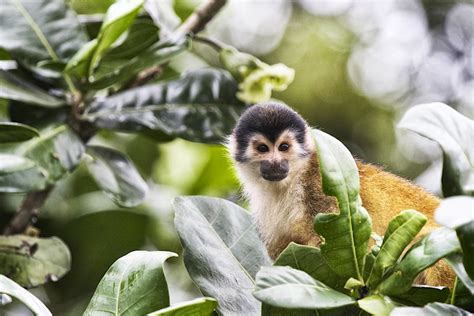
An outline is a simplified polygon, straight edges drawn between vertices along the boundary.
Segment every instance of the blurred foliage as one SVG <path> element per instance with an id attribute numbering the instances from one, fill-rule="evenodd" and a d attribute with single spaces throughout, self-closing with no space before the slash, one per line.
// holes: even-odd
<path id="1" fill-rule="evenodd" d="M 181 246 L 174 228 L 171 200 L 178 195 L 207 195 L 226 198 L 242 205 L 237 181 L 224 146 L 216 144 L 209 145 L 170 138 L 157 143 L 157 135 L 144 132 L 137 134 L 125 134 L 118 131 L 100 130 L 91 141 L 92 145 L 107 146 L 126 153 L 150 188 L 149 195 L 141 206 L 128 209 L 121 208 L 112 203 L 100 189 L 87 170 L 86 162 L 82 161 L 73 174 L 59 181 L 41 212 L 37 226 L 43 236 L 58 236 L 68 245 L 72 254 L 71 270 L 63 279 L 46 285 L 37 290 L 55 315 L 79 315 L 83 313 L 103 275 L 117 259 L 136 249 L 164 250 L 181 253 Z M 401 175 L 414 179 L 427 164 L 426 160 L 410 160 L 398 149 L 394 126 L 400 115 L 396 101 L 371 98 L 355 88 L 348 75 L 348 61 L 359 39 L 349 26 L 341 22 L 340 16 L 316 16 L 294 3 L 287 27 L 277 47 L 258 57 L 267 64 L 283 63 L 295 70 L 294 81 L 285 92 L 277 92 L 272 96 L 292 106 L 312 125 L 340 139 L 358 158 L 383 165 Z M 70 108 L 44 109 L 29 105 L 0 99 L 0 121 L 12 120 L 31 125 L 41 130 L 48 127 L 50 123 L 64 121 Z M 192 50 L 177 56 L 152 82 L 157 83 L 178 78 L 184 69 L 200 68 L 204 65 L 218 65 L 218 54 L 199 43 L 193 43 Z M 186 272 L 181 257 L 167 260 L 171 303 L 180 302 L 201 295 Z M 102 18 L 114 0 L 69 0 L 70 5 L 84 20 L 89 38 L 95 38 L 99 32 Z M 431 30 L 439 30 L 455 1 L 421 1 Z M 0 193 L 0 230 L 4 228 L 25 194 L 8 195 Z M 55 97 L 63 99 L 65 86 L 57 83 L 54 77 L 40 81 L 35 73 L 30 80 Z M 181 0 L 173 2 L 178 16 L 183 20 L 191 14 L 199 1 Z M 20 66 L 14 73 L 29 77 L 31 68 Z M 128 88 L 126 80 L 112 87 L 114 91 Z M 0 48 L 0 63 L 12 57 Z M 15 305 L 9 307 L 12 314 L 26 311 Z M 140 19 L 150 21 L 143 11 L 138 14 Z M 1 144 L 0 151 L 11 151 L 9 146 Z M 100 14 L 94 18 L 87 14 Z M 126 37 L 120 37 L 118 42 L 124 41 Z"/>

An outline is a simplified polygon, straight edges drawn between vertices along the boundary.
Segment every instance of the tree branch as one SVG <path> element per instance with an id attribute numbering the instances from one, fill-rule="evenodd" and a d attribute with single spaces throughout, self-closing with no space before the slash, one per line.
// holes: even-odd
<path id="1" fill-rule="evenodd" d="M 4 230 L 4 235 L 9 235 L 23 233 L 27 227 L 35 221 L 41 207 L 42 207 L 49 195 L 52 190 L 52 186 L 51 186 L 41 191 L 33 192 L 28 193 L 22 203 L 18 209 L 16 214 L 8 226 Z"/>
<path id="2" fill-rule="evenodd" d="M 226 0 L 208 0 L 200 5 L 186 20 L 176 31 L 177 32 L 183 34 L 193 33 L 197 33 L 203 30 L 206 25 L 219 11 L 226 3 Z"/>

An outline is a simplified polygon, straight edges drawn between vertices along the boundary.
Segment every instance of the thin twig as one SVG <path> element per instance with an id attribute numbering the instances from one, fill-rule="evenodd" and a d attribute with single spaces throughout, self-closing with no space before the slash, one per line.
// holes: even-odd
<path id="1" fill-rule="evenodd" d="M 226 3 L 226 0 L 208 0 L 200 5 L 186 20 L 177 30 L 178 33 L 185 34 L 193 33 L 195 34 L 203 30 L 206 25 L 219 11 Z"/>
<path id="2" fill-rule="evenodd" d="M 9 235 L 23 233 L 27 227 L 35 221 L 40 209 L 43 205 L 48 197 L 53 187 L 49 187 L 41 191 L 33 192 L 28 193 L 22 203 L 18 209 L 16 214 L 13 219 L 10 223 L 4 230 L 4 235 Z"/>
<path id="3" fill-rule="evenodd" d="M 208 45 L 215 49 L 215 50 L 219 52 L 220 51 L 224 48 L 224 44 L 214 39 L 213 39 L 206 37 L 194 35 L 190 38 L 194 41 L 200 42 Z"/>

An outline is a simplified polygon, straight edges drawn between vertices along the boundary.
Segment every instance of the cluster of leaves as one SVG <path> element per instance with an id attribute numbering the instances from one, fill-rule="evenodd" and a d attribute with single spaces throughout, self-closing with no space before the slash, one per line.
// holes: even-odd
<path id="1" fill-rule="evenodd" d="M 415 237 L 427 221 L 425 216 L 414 210 L 405 210 L 391 220 L 383 239 L 375 236 L 375 244 L 368 250 L 371 233 L 371 220 L 361 201 L 359 193 L 359 178 L 356 165 L 349 151 L 336 139 L 318 130 L 314 130 L 314 137 L 317 144 L 325 193 L 337 198 L 340 210 L 338 214 L 318 214 L 315 219 L 314 230 L 324 238 L 324 243 L 318 248 L 291 243 L 271 265 L 247 211 L 229 202 L 214 198 L 198 197 L 179 198 L 175 202 L 176 218 L 175 222 L 184 250 L 184 259 L 189 273 L 204 294 L 216 298 L 218 302 L 217 310 L 220 314 L 307 315 L 332 314 L 341 315 L 363 312 L 376 315 L 436 314 L 451 315 L 470 314 L 459 307 L 473 310 L 474 286 L 474 260 L 472 248 L 474 220 L 472 213 L 473 198 L 469 195 L 446 198 L 436 212 L 436 219 L 443 227 L 435 230 L 412 245 Z M 461 141 L 464 135 L 473 135 L 474 123 L 443 104 L 429 104 L 415 107 L 401 120 L 400 127 L 426 133 L 433 141 L 439 141 L 443 149 L 449 146 L 452 150 L 444 150 L 444 164 L 443 182 L 455 181 L 461 195 L 473 186 L 463 179 L 473 177 L 472 146 Z M 446 259 L 457 275 L 454 289 L 413 284 L 418 275 L 442 259 Z M 469 169 L 463 169 L 467 161 Z"/>
<path id="2" fill-rule="evenodd" d="M 97 185 L 120 207 L 135 207 L 143 202 L 149 189 L 147 184 L 127 155 L 115 149 L 91 144 L 91 137 L 103 130 L 142 134 L 159 143 L 179 138 L 202 143 L 220 143 L 230 132 L 249 99 L 238 97 L 239 85 L 252 71 L 243 76 L 235 77 L 226 68 L 206 68 L 180 73 L 169 65 L 177 56 L 192 49 L 193 37 L 192 30 L 175 30 L 177 25 L 172 8 L 158 0 L 117 0 L 109 7 L 97 32 L 93 32 L 81 24 L 78 17 L 65 1 L 47 1 L 8 0 L 0 2 L 0 51 L 2 58 L 0 65 L 0 100 L 7 100 L 9 121 L 0 122 L 0 193 L 28 193 L 19 211 L 36 213 L 55 185 L 82 164 L 86 165 Z M 35 236 L 13 235 L 0 237 L 1 274 L 8 276 L 0 278 L 0 292 L 24 299 L 27 305 L 40 314 L 44 314 L 44 306 L 18 289 L 15 282 L 24 287 L 35 287 L 61 278 L 70 270 L 71 254 L 66 244 L 57 238 L 40 238 Z M 292 81 L 292 71 L 285 68 L 291 75 L 279 80 L 279 74 L 274 72 L 268 75 L 261 68 L 271 68 L 252 56 L 233 50 L 233 54 L 225 60 L 237 60 L 231 64 L 238 67 L 239 60 L 251 59 L 258 62 L 260 74 L 253 88 L 244 95 L 261 95 L 253 100 L 263 100 L 259 89 L 264 89 L 263 98 L 269 99 L 272 88 L 282 90 Z M 169 305 L 169 300 L 163 291 L 164 277 L 157 275 L 147 290 L 157 288 L 157 297 L 153 304 L 147 304 L 147 310 L 139 309 L 140 313 L 147 313 Z M 140 253 L 122 260 L 136 264 L 147 258 L 147 254 Z M 189 305 L 214 306 L 211 299 Z M 93 299 L 88 310 L 93 311 L 98 301 Z M 132 302 L 137 309 L 142 305 Z"/>

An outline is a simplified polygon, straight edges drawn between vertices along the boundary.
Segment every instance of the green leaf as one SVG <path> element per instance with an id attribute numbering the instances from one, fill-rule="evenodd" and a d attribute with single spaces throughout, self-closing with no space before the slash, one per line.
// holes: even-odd
<path id="1" fill-rule="evenodd" d="M 0 273 L 10 278 L 25 287 L 34 287 L 45 283 L 49 281 L 56 281 L 64 276 L 70 270 L 71 262 L 71 255 L 67 246 L 59 239 L 54 237 L 48 238 L 39 238 L 20 235 L 14 235 L 12 236 L 0 236 Z"/>
<path id="2" fill-rule="evenodd" d="M 37 191 L 44 189 L 47 184 L 47 176 L 45 172 L 35 164 L 32 160 L 22 157 L 9 154 L 0 154 L 0 192 L 9 193 L 15 193 Z"/>
<path id="3" fill-rule="evenodd" d="M 95 51 L 98 45 L 98 39 L 93 39 L 87 43 L 83 46 L 81 48 L 69 61 L 66 65 L 64 72 L 70 74 L 74 75 L 78 77 L 84 77 L 88 75 L 89 68 L 90 66 L 90 62 Z"/>
<path id="4" fill-rule="evenodd" d="M 474 195 L 474 137 L 474 121 L 464 116 L 445 104 L 439 103 L 431 103 L 416 106 L 407 111 L 399 123 L 398 128 L 409 130 L 437 143 L 442 148 L 444 161 L 443 163 L 442 186 L 445 197 L 456 195 Z"/>
<path id="5" fill-rule="evenodd" d="M 456 274 L 458 278 L 471 293 L 473 296 L 474 294 L 474 282 L 469 276 L 466 271 L 465 267 L 462 262 L 466 260 L 463 260 L 463 256 L 467 256 L 467 254 L 463 253 L 462 255 L 457 253 L 451 255 L 447 257 L 447 260 L 450 266 L 452 267 Z"/>
<path id="6" fill-rule="evenodd" d="M 314 279 L 304 272 L 288 267 L 280 267 L 274 266 L 272 267 L 263 267 L 257 274 L 254 295 L 261 301 L 274 306 L 285 308 L 324 309 L 334 308 L 347 305 L 351 305 L 355 303 L 354 299 L 346 295 L 336 291 L 327 286 L 323 283 Z"/>
<path id="7" fill-rule="evenodd" d="M 10 279 L 0 274 L 0 293 L 6 294 L 16 298 L 27 306 L 31 311 L 37 315 L 44 316 L 48 316 L 52 314 L 42 302 L 32 294 Z"/>
<path id="8" fill-rule="evenodd" d="M 50 108 L 54 108 L 59 107 L 65 104 L 64 100 L 59 99 L 49 95 L 49 94 L 25 79 L 15 75 L 13 73 L 2 70 L 0 70 L 0 98 L 18 101 Z"/>
<path id="9" fill-rule="evenodd" d="M 104 313 L 115 315 L 141 315 L 149 313 L 161 308 L 169 306 L 169 296 L 167 284 L 163 268 L 164 263 L 168 258 L 178 256 L 172 252 L 156 251 L 134 251 L 119 259 L 110 267 L 100 282 L 84 314 L 85 315 L 93 315 Z"/>
<path id="10" fill-rule="evenodd" d="M 201 69 L 184 74 L 180 79 L 161 83 L 148 85 L 116 94 L 104 100 L 94 102 L 85 111 L 84 118 L 102 128 L 114 129 L 127 132 L 158 130 L 170 135 L 184 138 L 192 141 L 207 142 L 221 142 L 230 132 L 244 108 L 243 104 L 236 99 L 237 84 L 229 73 L 215 69 Z"/>
<path id="11" fill-rule="evenodd" d="M 455 232 L 449 229 L 442 228 L 433 231 L 411 247 L 407 253 L 399 263 L 394 267 L 393 271 L 389 277 L 380 283 L 378 288 L 381 293 L 388 295 L 397 295 L 402 294 L 410 290 L 412 284 L 418 274 L 435 263 L 439 260 L 449 255 L 460 251 L 460 246 Z"/>
<path id="12" fill-rule="evenodd" d="M 141 71 L 151 67 L 159 65 L 169 61 L 175 56 L 187 49 L 188 40 L 183 37 L 178 39 L 166 40 L 156 43 L 150 47 L 142 51 L 136 56 L 127 58 L 123 57 L 112 57 L 106 55 L 96 70 L 96 73 L 89 83 L 82 86 L 87 89 L 102 89 L 114 84 L 123 83 L 137 75 Z M 115 53 L 115 56 L 121 56 Z"/>
<path id="13" fill-rule="evenodd" d="M 372 266 L 371 271 L 367 280 L 367 285 L 371 288 L 375 288 L 380 282 L 384 274 L 389 268 L 393 267 L 404 250 L 412 241 L 425 224 L 428 219 L 422 214 L 413 210 L 405 210 L 400 213 L 390 221 L 381 246 Z"/>
<path id="14" fill-rule="evenodd" d="M 403 294 L 397 296 L 391 297 L 395 300 L 405 305 L 423 306 L 429 303 L 438 302 L 446 302 L 450 294 L 450 291 L 448 287 L 436 287 L 424 285 L 413 285 L 410 290 Z"/>
<path id="15" fill-rule="evenodd" d="M 73 11 L 62 1 L 38 0 L 33 1 L 27 0 L 7 0 L 0 2 L 0 46 L 10 53 L 14 58 L 18 59 L 27 64 L 34 66 L 39 62 L 48 60 L 57 61 L 68 61 L 87 41 L 86 35 Z"/>
<path id="16" fill-rule="evenodd" d="M 119 0 L 110 6 L 106 14 L 97 38 L 98 41 L 97 46 L 91 59 L 91 62 L 89 70 L 89 74 L 92 75 L 94 70 L 98 65 L 105 52 L 131 25 L 136 16 L 141 9 L 143 4 L 143 0 Z"/>
<path id="17" fill-rule="evenodd" d="M 466 196 L 459 196 L 455 197 L 451 197 L 443 200 L 437 209 L 435 215 L 435 220 L 442 225 L 450 228 L 455 229 L 463 251 L 463 260 L 465 269 L 470 278 L 474 280 L 474 198 Z"/>
<path id="18" fill-rule="evenodd" d="M 28 140 L 35 137 L 39 136 L 39 132 L 35 129 L 27 125 L 13 122 L 0 122 L 0 143 L 20 142 Z"/>
<path id="19" fill-rule="evenodd" d="M 318 248 L 298 244 L 291 242 L 283 252 L 279 256 L 274 263 L 275 266 L 288 266 L 303 271 L 315 279 L 335 289 L 343 291 L 346 280 L 338 276 L 336 273 L 328 264 Z"/>
<path id="20" fill-rule="evenodd" d="M 260 311 L 260 303 L 252 296 L 251 292 L 254 286 L 254 277 L 260 267 L 271 263 L 265 247 L 259 238 L 252 220 L 250 214 L 240 207 L 228 201 L 222 199 L 205 197 L 180 197 L 175 199 L 173 204 L 175 211 L 175 225 L 184 249 L 183 254 L 185 265 L 191 277 L 205 295 L 216 298 L 219 303 L 217 310 L 222 314 L 235 314 L 258 315 Z"/>
<path id="21" fill-rule="evenodd" d="M 363 310 L 367 312 L 372 315 L 383 316 L 389 316 L 392 310 L 395 308 L 396 304 L 388 297 L 383 296 L 379 295 L 371 295 L 357 301 L 359 307 Z"/>
<path id="22" fill-rule="evenodd" d="M 456 307 L 452 305 L 439 303 L 431 303 L 423 307 L 399 307 L 394 309 L 390 315 L 393 316 L 404 316 L 408 315 L 427 316 L 437 316 L 441 315 L 446 316 L 468 316 L 472 315 L 472 314 L 460 308 Z"/>
<path id="23" fill-rule="evenodd" d="M 217 308 L 217 302 L 214 298 L 204 297 L 202 298 L 198 298 L 193 300 L 180 303 L 157 311 L 152 313 L 148 314 L 148 316 L 186 316 L 190 315 L 209 316 L 213 315 L 213 311 Z"/>
<path id="24" fill-rule="evenodd" d="M 474 294 L 471 293 L 462 282 L 456 282 L 455 286 L 453 290 L 454 292 L 451 303 L 456 306 L 467 310 L 473 312 L 474 310 Z"/>
<path id="25" fill-rule="evenodd" d="M 64 125 L 46 132 L 39 137 L 37 137 L 25 143 L 18 148 L 18 153 L 34 161 L 45 173 L 50 183 L 53 183 L 61 178 L 65 174 L 75 168 L 81 160 L 85 149 L 84 144 L 74 132 Z"/>
<path id="26" fill-rule="evenodd" d="M 359 192 L 360 185 L 357 167 L 352 156 L 345 146 L 335 138 L 318 130 L 313 130 L 313 135 L 315 139 L 319 156 L 323 188 L 326 195 L 337 197 L 340 213 L 319 213 L 315 219 L 315 231 L 324 238 L 324 243 L 320 246 L 321 253 L 332 268 L 337 274 L 346 279 L 353 278 L 363 281 L 363 268 L 371 231 L 371 222 L 367 211 L 363 208 Z"/>
<path id="27" fill-rule="evenodd" d="M 133 207 L 137 206 L 143 202 L 148 192 L 148 186 L 142 178 L 129 158 L 124 154 L 113 149 L 97 146 L 87 146 L 87 152 L 95 159 L 87 164 L 91 175 L 93 176 L 97 183 L 112 200 L 119 205 L 125 207 Z"/>

